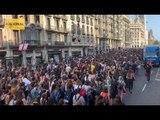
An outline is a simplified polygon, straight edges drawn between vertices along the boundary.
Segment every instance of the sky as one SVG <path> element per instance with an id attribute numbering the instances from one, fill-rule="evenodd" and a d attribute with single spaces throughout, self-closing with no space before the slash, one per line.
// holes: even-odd
<path id="1" fill-rule="evenodd" d="M 155 38 L 156 39 L 160 41 L 160 15 L 146 15 L 146 20 L 147 24 L 146 22 L 147 28 L 147 30 L 152 29 L 153 33 L 153 34 Z M 135 17 L 135 15 L 130 15 L 130 16 L 133 20 Z"/>

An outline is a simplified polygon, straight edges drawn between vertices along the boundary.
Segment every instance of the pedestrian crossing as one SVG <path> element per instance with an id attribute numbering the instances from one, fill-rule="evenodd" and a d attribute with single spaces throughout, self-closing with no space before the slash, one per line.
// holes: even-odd
<path id="1" fill-rule="evenodd" d="M 159 67 L 155 78 L 156 81 L 160 81 L 160 70 Z"/>

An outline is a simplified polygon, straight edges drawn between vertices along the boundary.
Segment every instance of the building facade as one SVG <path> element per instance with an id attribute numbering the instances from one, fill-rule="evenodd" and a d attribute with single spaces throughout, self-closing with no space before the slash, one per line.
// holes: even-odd
<path id="1" fill-rule="evenodd" d="M 138 16 L 134 21 L 133 20 L 130 27 L 130 31 L 131 37 L 130 35 L 132 42 L 132 47 L 137 48 L 146 46 L 145 45 L 145 29 L 144 24 L 142 24 Z"/>
<path id="2" fill-rule="evenodd" d="M 123 18 L 123 22 L 122 23 L 123 25 L 122 26 L 123 32 L 122 35 L 123 33 L 122 37 L 123 35 L 122 40 L 122 44 L 123 48 L 131 48 L 132 46 L 132 40 L 130 36 L 130 28 L 131 20 L 128 15 L 124 15 L 122 16 Z"/>
<path id="3" fill-rule="evenodd" d="M 141 21 L 139 16 L 135 21 L 131 21 L 128 15 L 56 15 L 48 14 L 44 15 L 0 15 L 0 49 L 3 53 L 6 58 L 11 59 L 12 62 L 17 61 L 21 61 L 16 63 L 27 65 L 27 63 L 32 63 L 33 65 L 37 62 L 43 60 L 47 62 L 50 58 L 54 58 L 57 62 L 60 60 L 70 56 L 78 57 L 88 55 L 92 55 L 96 53 L 105 53 L 112 49 L 126 48 L 133 47 L 141 47 L 145 44 L 144 41 L 145 32 L 144 31 L 144 25 Z M 6 17 L 7 18 L 21 18 L 21 17 L 25 19 L 25 30 L 18 31 L 14 30 L 6 30 L 4 27 Z M 29 44 L 27 51 L 23 52 L 18 50 L 20 44 L 27 43 Z"/>
<path id="4" fill-rule="evenodd" d="M 152 29 L 151 28 L 148 32 L 148 44 L 150 45 L 154 44 L 155 39 L 153 33 Z"/>

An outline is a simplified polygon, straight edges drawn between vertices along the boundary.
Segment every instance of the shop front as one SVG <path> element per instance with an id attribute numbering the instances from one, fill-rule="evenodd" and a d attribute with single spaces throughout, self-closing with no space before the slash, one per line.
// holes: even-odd
<path id="1" fill-rule="evenodd" d="M 72 51 L 72 57 L 81 57 L 81 51 Z"/>
<path id="2" fill-rule="evenodd" d="M 51 59 L 51 58 L 55 60 L 57 62 L 61 61 L 62 59 L 62 51 L 60 50 L 55 50 L 57 51 L 52 50 L 54 51 L 48 50 L 48 58 Z"/>
<path id="3" fill-rule="evenodd" d="M 96 49 L 93 47 L 88 47 L 88 55 L 96 55 Z"/>
<path id="4" fill-rule="evenodd" d="M 13 50 L 13 64 L 14 66 L 18 66 L 22 65 L 22 52 L 21 51 Z"/>

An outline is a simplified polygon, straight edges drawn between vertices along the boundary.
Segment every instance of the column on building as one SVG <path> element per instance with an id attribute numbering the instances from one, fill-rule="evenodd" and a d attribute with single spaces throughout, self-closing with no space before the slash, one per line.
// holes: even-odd
<path id="1" fill-rule="evenodd" d="M 69 47 L 69 57 L 73 56 L 72 55 L 71 47 Z"/>
<path id="2" fill-rule="evenodd" d="M 45 62 L 48 62 L 48 52 L 46 47 L 44 47 L 42 51 L 42 57 Z"/>
<path id="3" fill-rule="evenodd" d="M 27 67 L 26 55 L 26 51 L 22 51 L 22 62 L 24 67 Z"/>
<path id="4" fill-rule="evenodd" d="M 35 50 L 33 50 L 32 57 L 32 65 L 35 65 L 36 63 L 36 54 Z"/>

